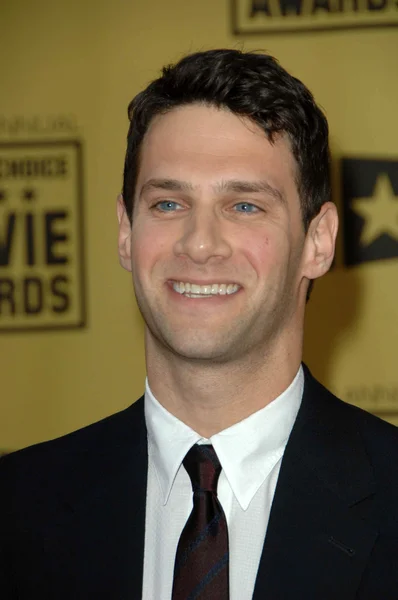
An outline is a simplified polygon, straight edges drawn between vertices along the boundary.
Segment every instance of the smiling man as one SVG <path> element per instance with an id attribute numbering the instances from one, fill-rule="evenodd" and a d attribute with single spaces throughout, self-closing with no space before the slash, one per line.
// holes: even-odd
<path id="1" fill-rule="evenodd" d="M 300 176 L 288 136 L 283 131 L 275 132 L 272 140 L 268 139 L 260 125 L 224 106 L 215 106 L 203 97 L 194 103 L 179 105 L 152 118 L 141 146 L 140 163 L 131 210 L 120 197 L 118 208 L 120 224 L 120 253 L 122 265 L 132 271 L 137 300 L 146 323 L 147 370 L 150 388 L 162 405 L 194 430 L 207 437 L 227 428 L 262 408 L 287 388 L 297 373 L 301 363 L 304 311 L 309 281 L 324 274 L 332 263 L 337 225 L 336 209 L 325 194 L 306 233 L 297 182 Z M 327 149 L 325 145 L 322 166 L 327 177 Z M 260 63 L 264 57 L 253 55 Z"/>
<path id="2" fill-rule="evenodd" d="M 267 55 L 226 49 L 193 54 L 167 69 L 132 101 L 122 196 L 117 201 L 120 264 L 131 272 L 137 301 L 145 322 L 147 381 L 145 395 L 127 410 L 70 435 L 11 455 L 0 462 L 2 487 L 0 589 L 2 599 L 40 599 L 201 600 L 396 600 L 398 585 L 398 436 L 395 428 L 337 399 L 318 383 L 301 363 L 305 307 L 313 281 L 327 272 L 333 259 L 338 222 L 335 205 L 330 201 L 328 123 L 307 88 Z"/>

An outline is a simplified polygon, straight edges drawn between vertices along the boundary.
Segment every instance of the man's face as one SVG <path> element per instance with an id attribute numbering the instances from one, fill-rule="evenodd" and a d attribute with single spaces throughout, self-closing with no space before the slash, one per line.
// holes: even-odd
<path id="1" fill-rule="evenodd" d="M 251 122 L 228 111 L 202 105 L 190 105 L 177 108 L 153 120 L 142 144 L 139 175 L 136 188 L 131 236 L 131 267 L 137 300 L 147 326 L 147 343 L 162 352 L 171 352 L 187 359 L 227 362 L 255 352 L 267 353 L 277 344 L 289 345 L 292 329 L 301 325 L 305 291 L 303 287 L 302 260 L 306 237 L 304 233 L 298 193 L 295 182 L 296 166 L 287 140 L 280 136 L 272 145 L 261 129 Z"/>

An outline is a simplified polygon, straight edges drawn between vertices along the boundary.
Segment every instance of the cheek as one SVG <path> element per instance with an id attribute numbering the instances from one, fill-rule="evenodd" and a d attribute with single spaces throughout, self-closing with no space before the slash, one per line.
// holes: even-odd
<path id="1" fill-rule="evenodd" d="M 131 249 L 133 272 L 146 272 L 152 259 L 153 245 L 151 242 L 151 238 L 138 221 L 134 222 L 133 223 L 131 245 Z"/>
<path id="2" fill-rule="evenodd" d="M 249 262 L 260 277 L 262 273 L 271 271 L 276 267 L 280 266 L 285 253 L 284 246 L 279 239 L 267 234 L 263 234 L 259 236 L 253 235 L 245 240 L 245 243 L 242 247 L 242 251 Z"/>
<path id="3" fill-rule="evenodd" d="M 168 231 L 161 228 L 150 227 L 146 224 L 141 223 L 138 221 L 133 225 L 132 236 L 132 247 L 131 245 L 133 270 L 140 273 L 144 276 L 152 272 L 164 262 L 170 254 L 172 247 L 174 238 Z"/>

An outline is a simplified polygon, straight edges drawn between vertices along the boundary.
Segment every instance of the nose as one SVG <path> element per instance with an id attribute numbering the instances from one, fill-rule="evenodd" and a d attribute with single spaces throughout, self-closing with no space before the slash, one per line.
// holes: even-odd
<path id="1" fill-rule="evenodd" d="M 222 228 L 221 217 L 217 216 L 213 211 L 202 210 L 198 209 L 191 214 L 190 218 L 184 222 L 181 236 L 175 244 L 174 251 L 177 256 L 184 256 L 199 264 L 204 264 L 213 259 L 224 259 L 229 257 L 232 253 L 232 249 L 230 244 L 225 237 L 225 233 Z"/>

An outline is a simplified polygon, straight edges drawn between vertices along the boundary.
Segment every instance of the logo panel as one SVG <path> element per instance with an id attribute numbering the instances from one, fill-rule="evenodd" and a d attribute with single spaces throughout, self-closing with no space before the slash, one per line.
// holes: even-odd
<path id="1" fill-rule="evenodd" d="M 342 29 L 353 29 L 386 26 L 398 26 L 398 0 L 231 0 L 232 21 L 233 33 L 246 35 L 251 34 L 291 32 Z"/>
<path id="2" fill-rule="evenodd" d="M 0 143 L 0 330 L 7 331 L 70 328 L 82 327 L 85 323 L 85 300 L 83 232 L 82 153 L 80 141 Z"/>
<path id="3" fill-rule="evenodd" d="M 398 257 L 398 160 L 379 160 L 352 158 L 342 159 L 342 184 L 344 255 L 344 261 L 347 266 L 351 266 L 372 261 L 389 259 Z"/>

